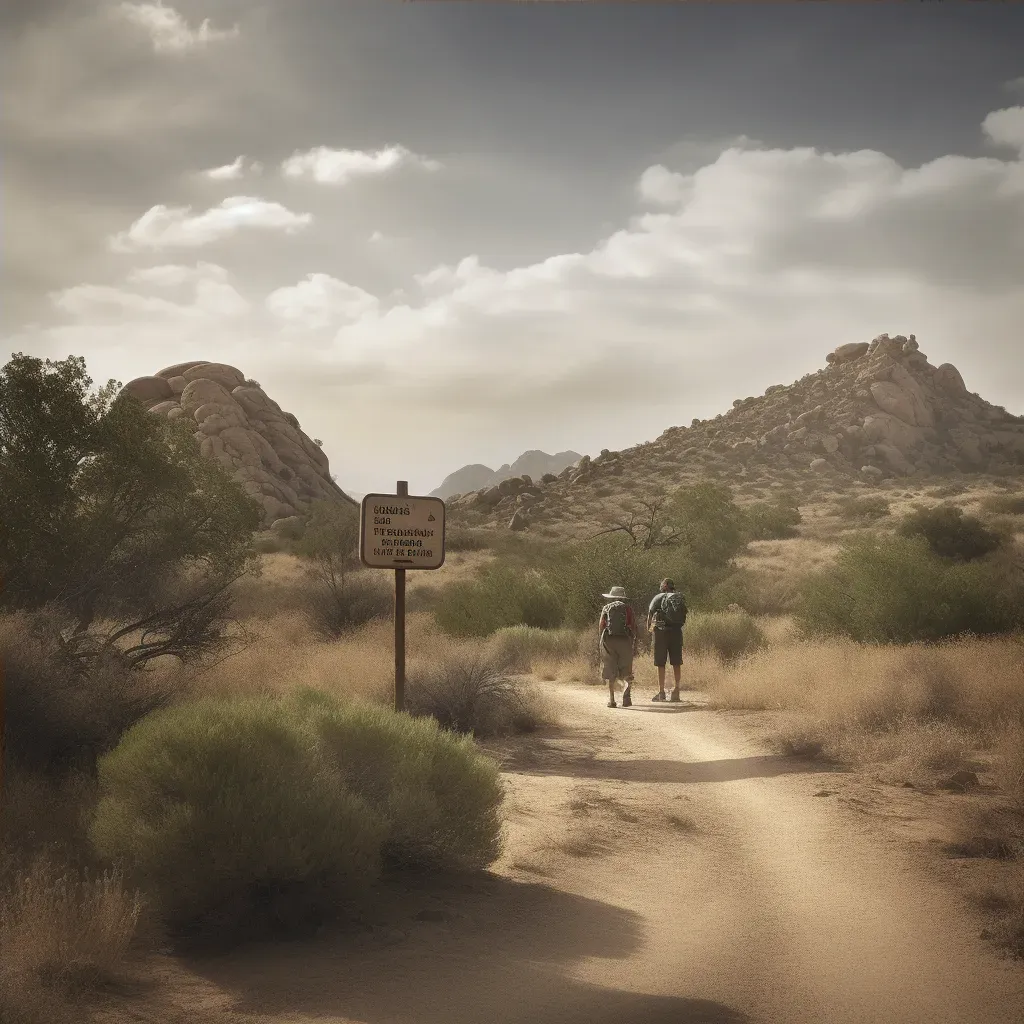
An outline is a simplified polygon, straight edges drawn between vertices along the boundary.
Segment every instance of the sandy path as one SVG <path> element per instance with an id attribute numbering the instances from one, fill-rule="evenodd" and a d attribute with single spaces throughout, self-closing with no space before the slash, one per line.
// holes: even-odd
<path id="1" fill-rule="evenodd" d="M 867 821 L 816 795 L 830 780 L 812 765 L 771 756 L 724 719 L 690 704 L 607 710 L 595 689 L 550 687 L 568 730 L 508 749 L 510 825 L 507 853 L 493 872 L 481 878 L 410 887 L 387 898 L 372 932 L 244 951 L 202 966 L 189 1000 L 281 1024 L 314 1020 L 331 1024 L 557 1024 L 737 1024 L 741 1022 L 953 1024 L 1019 1024 L 1024 1018 L 1024 969 L 998 957 L 977 935 L 979 925 L 899 843 L 879 837 Z"/>

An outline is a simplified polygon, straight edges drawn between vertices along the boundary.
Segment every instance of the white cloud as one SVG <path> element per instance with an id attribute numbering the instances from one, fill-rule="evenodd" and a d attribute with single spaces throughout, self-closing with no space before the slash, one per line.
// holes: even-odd
<path id="1" fill-rule="evenodd" d="M 689 189 L 687 177 L 680 173 L 671 171 L 661 165 L 655 165 L 645 170 L 638 181 L 637 190 L 641 199 L 653 203 L 663 205 L 677 205 L 685 199 Z"/>
<path id="2" fill-rule="evenodd" d="M 152 285 L 165 288 L 171 288 L 199 280 L 227 280 L 228 274 L 224 267 L 200 261 L 194 266 L 174 265 L 159 265 L 134 269 L 126 276 L 129 284 Z"/>
<path id="3" fill-rule="evenodd" d="M 295 213 L 278 203 L 256 198 L 238 196 L 229 198 L 200 214 L 193 215 L 191 207 L 154 206 L 133 223 L 129 229 L 110 238 L 110 247 L 117 252 L 131 252 L 148 249 L 200 247 L 232 235 L 244 228 L 282 231 L 292 233 L 310 225 L 313 217 L 307 213 Z"/>
<path id="4" fill-rule="evenodd" d="M 247 170 L 251 175 L 258 175 L 262 173 L 263 165 L 258 161 L 248 161 L 244 155 L 240 155 L 232 163 L 207 169 L 201 172 L 204 177 L 215 181 L 232 180 L 238 180 L 245 176 Z"/>
<path id="5" fill-rule="evenodd" d="M 313 329 L 320 329 L 358 320 L 366 316 L 375 315 L 378 309 L 378 300 L 366 291 L 323 273 L 312 273 L 294 286 L 279 288 L 267 297 L 266 306 L 275 316 L 292 325 Z"/>
<path id="6" fill-rule="evenodd" d="M 323 184 L 343 185 L 358 177 L 386 174 L 407 166 L 414 166 L 431 172 L 440 168 L 440 162 L 417 154 L 400 145 L 391 145 L 375 151 L 336 149 L 321 146 L 304 152 L 298 151 L 282 163 L 282 171 L 287 177 L 308 178 Z"/>
<path id="7" fill-rule="evenodd" d="M 1024 153 L 1024 106 L 1015 106 L 990 113 L 983 122 L 983 129 L 988 137 L 994 144 L 1013 148 Z"/>
<path id="8" fill-rule="evenodd" d="M 194 267 L 171 265 L 137 269 L 128 274 L 127 282 L 140 287 L 153 286 L 164 289 L 191 283 L 192 287 L 191 301 L 174 301 L 161 296 L 116 286 L 85 284 L 77 285 L 54 294 L 51 298 L 58 309 L 74 317 L 96 324 L 115 324 L 136 319 L 179 322 L 183 323 L 240 317 L 249 310 L 248 301 L 227 281 L 228 274 L 222 267 L 200 262 Z"/>
<path id="9" fill-rule="evenodd" d="M 1004 88 L 1009 92 L 1024 94 L 1024 76 L 1020 76 L 1004 83 Z"/>
<path id="10" fill-rule="evenodd" d="M 145 31 L 149 36 L 155 51 L 179 53 L 235 37 L 240 33 L 237 25 L 227 29 L 214 28 L 209 19 L 204 19 L 197 28 L 192 28 L 177 10 L 158 1 L 156 2 L 122 2 L 114 9 L 119 16 Z"/>

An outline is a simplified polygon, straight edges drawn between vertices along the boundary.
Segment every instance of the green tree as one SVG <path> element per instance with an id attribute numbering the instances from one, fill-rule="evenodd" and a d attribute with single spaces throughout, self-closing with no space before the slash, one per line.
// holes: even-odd
<path id="1" fill-rule="evenodd" d="M 703 567 L 721 567 L 727 565 L 746 545 L 746 522 L 742 509 L 736 504 L 728 487 L 711 481 L 705 481 L 689 487 L 680 489 L 673 494 L 667 515 L 678 542 L 687 548 L 694 562 Z"/>
<path id="2" fill-rule="evenodd" d="M 187 424 L 151 415 L 114 380 L 94 391 L 82 357 L 44 361 L 18 353 L 0 369 L 0 572 L 3 576 L 0 609 L 33 611 L 48 606 L 59 609 L 70 621 L 70 636 L 60 638 L 71 653 L 81 656 L 118 652 L 135 668 L 166 654 L 186 660 L 224 645 L 232 582 L 257 567 L 251 539 L 262 518 L 259 508 L 215 461 L 203 456 Z"/>

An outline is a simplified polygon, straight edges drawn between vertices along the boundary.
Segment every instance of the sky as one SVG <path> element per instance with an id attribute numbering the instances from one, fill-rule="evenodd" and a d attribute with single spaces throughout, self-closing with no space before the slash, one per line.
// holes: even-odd
<path id="1" fill-rule="evenodd" d="M 0 5 L 3 289 L 0 350 L 56 358 L 83 355 L 95 381 L 128 380 L 190 358 L 229 362 L 257 381 L 323 445 L 339 483 L 356 493 L 391 491 L 399 478 L 423 494 L 464 463 L 498 466 L 527 450 L 617 451 L 819 369 L 834 346 L 882 334 L 914 334 L 933 363 L 956 363 L 972 392 L 1024 413 L 1024 4 L 640 4 L 401 2 L 390 0 L 176 0 L 164 3 L 37 0 Z"/>

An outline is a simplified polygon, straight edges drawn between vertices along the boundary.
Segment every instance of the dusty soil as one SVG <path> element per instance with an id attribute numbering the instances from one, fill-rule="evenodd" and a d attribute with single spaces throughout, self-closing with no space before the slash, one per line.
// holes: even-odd
<path id="1" fill-rule="evenodd" d="M 643 693 L 633 709 L 606 709 L 600 688 L 553 686 L 547 688 L 565 724 L 559 730 L 499 747 L 510 789 L 507 852 L 484 876 L 418 882 L 383 894 L 370 927 L 283 945 L 252 947 L 221 958 L 186 964 L 166 961 L 161 989 L 144 1001 L 114 1009 L 110 1020 L 352 1024 L 769 1024 L 882 1024 L 1019 1024 L 1024 1017 L 1024 969 L 979 938 L 983 923 L 924 852 L 925 821 L 910 792 L 888 811 L 907 831 L 884 827 L 870 810 L 874 790 L 860 778 L 768 752 L 749 722 L 705 711 L 699 694 L 686 694 L 680 705 L 652 705 Z"/>

